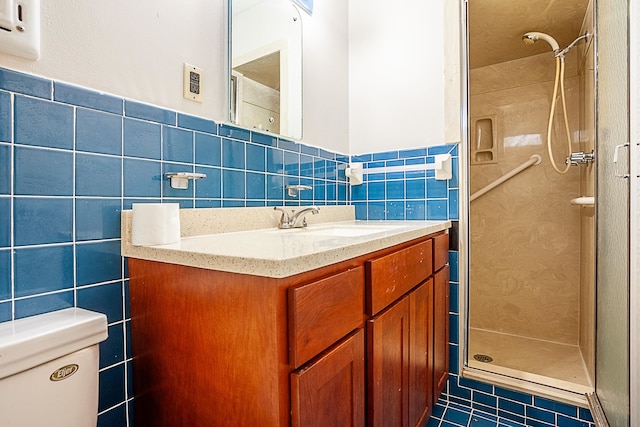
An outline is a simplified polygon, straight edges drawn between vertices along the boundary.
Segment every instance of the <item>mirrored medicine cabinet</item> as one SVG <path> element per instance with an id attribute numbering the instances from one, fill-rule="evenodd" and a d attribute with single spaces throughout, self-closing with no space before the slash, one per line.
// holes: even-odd
<path id="1" fill-rule="evenodd" d="M 244 127 L 298 139 L 302 138 L 302 24 L 299 11 L 290 0 L 228 0 L 230 26 L 230 56 L 231 71 L 229 93 L 229 120 L 233 123 Z"/>

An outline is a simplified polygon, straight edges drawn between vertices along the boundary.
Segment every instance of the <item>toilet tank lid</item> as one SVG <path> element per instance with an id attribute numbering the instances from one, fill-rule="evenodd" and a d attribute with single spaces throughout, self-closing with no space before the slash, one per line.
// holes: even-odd
<path id="1" fill-rule="evenodd" d="M 108 337 L 106 315 L 79 308 L 66 309 L 0 323 L 0 379 L 7 377 L 103 341 Z"/>

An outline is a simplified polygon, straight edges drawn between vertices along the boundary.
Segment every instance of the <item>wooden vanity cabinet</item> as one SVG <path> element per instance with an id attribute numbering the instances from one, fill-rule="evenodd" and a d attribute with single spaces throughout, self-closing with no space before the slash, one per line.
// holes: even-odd
<path id="1" fill-rule="evenodd" d="M 197 426 L 226 427 L 260 426 L 271 427 L 348 425 L 363 426 L 365 422 L 364 292 L 363 260 L 352 260 L 282 279 L 245 275 L 135 259 L 129 259 L 132 343 L 136 426 L 162 427 Z M 335 424 L 321 424 L 330 419 L 337 420 Z"/>
<path id="2" fill-rule="evenodd" d="M 366 309 L 372 316 L 367 323 L 368 413 L 368 425 L 372 427 L 393 425 L 405 427 L 426 426 L 435 402 L 444 389 L 448 375 L 449 299 L 448 234 L 442 233 L 407 248 L 366 262 L 366 291 L 368 295 Z"/>
<path id="3" fill-rule="evenodd" d="M 434 275 L 433 308 L 434 312 L 433 335 L 433 386 L 434 388 L 433 395 L 435 399 L 443 392 L 448 378 L 449 366 L 449 347 L 450 325 L 449 319 L 450 297 L 450 288 L 449 284 L 450 270 L 448 263 L 449 238 L 448 234 L 442 234 L 434 237 Z"/>
<path id="4" fill-rule="evenodd" d="M 434 265 L 439 263 L 438 247 L 433 244 L 441 233 L 311 271 L 280 279 L 225 272 L 129 258 L 133 363 L 136 426 L 289 427 L 316 427 L 381 425 L 412 426 L 426 424 L 434 399 L 433 393 L 446 379 L 446 357 L 434 359 L 434 352 L 441 351 L 448 338 L 448 319 L 435 318 L 433 303 L 447 297 L 437 293 L 437 279 L 442 290 L 449 271 L 440 266 L 441 276 L 433 276 Z M 434 380 L 434 360 L 438 369 Z"/>
<path id="5" fill-rule="evenodd" d="M 367 262 L 366 290 L 370 295 L 368 308 L 373 316 L 368 322 L 368 361 L 369 425 L 373 427 L 389 425 L 407 427 L 426 425 L 431 412 L 433 397 L 432 363 L 433 282 L 431 278 L 433 263 L 433 243 L 431 238 L 407 248 Z"/>
<path id="6" fill-rule="evenodd" d="M 449 366 L 449 332 L 450 334 L 449 309 L 450 304 L 449 297 L 449 273 L 450 267 L 446 265 L 434 274 L 434 320 L 433 331 L 434 337 L 433 341 L 434 345 L 433 356 L 434 396 L 438 396 L 443 392 L 448 378 Z"/>

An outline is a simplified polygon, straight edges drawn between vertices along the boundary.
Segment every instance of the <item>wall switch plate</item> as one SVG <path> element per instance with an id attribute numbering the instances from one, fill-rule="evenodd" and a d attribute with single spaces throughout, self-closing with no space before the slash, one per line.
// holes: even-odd
<path id="1" fill-rule="evenodd" d="M 183 72 L 183 97 L 190 100 L 201 103 L 203 102 L 202 98 L 203 78 L 202 80 L 203 73 L 202 69 L 186 63 L 184 63 Z"/>
<path id="2" fill-rule="evenodd" d="M 40 53 L 40 0 L 0 0 L 0 51 L 29 59 L 35 60 L 39 59 Z"/>

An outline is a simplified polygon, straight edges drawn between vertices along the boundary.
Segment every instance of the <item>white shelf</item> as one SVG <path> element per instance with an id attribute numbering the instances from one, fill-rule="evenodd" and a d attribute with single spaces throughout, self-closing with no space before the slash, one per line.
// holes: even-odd
<path id="1" fill-rule="evenodd" d="M 580 197 L 572 199 L 570 202 L 573 205 L 578 205 L 582 206 L 591 207 L 595 206 L 595 197 L 591 196 L 589 197 Z"/>

